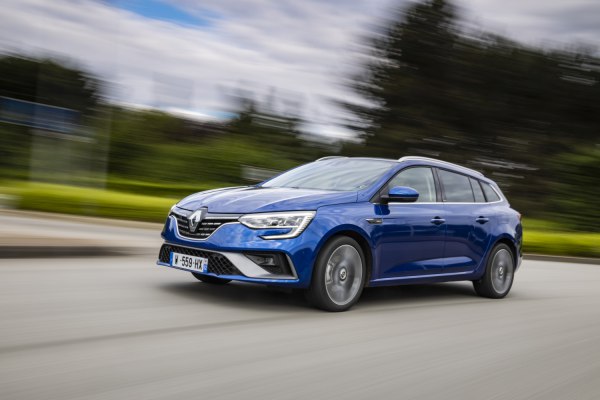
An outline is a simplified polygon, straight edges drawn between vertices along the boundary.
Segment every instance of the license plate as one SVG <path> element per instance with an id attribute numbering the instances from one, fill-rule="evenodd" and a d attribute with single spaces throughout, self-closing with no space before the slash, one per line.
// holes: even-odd
<path id="1" fill-rule="evenodd" d="M 208 265 L 208 259 L 200 257 L 187 255 L 179 253 L 173 252 L 170 255 L 170 265 L 176 267 L 192 271 L 202 272 L 206 273 Z"/>

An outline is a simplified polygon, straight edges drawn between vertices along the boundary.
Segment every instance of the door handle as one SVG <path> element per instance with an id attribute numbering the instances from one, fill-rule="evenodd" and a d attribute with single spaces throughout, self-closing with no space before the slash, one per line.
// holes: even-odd
<path id="1" fill-rule="evenodd" d="M 431 223 L 436 224 L 434 225 L 439 225 L 445 223 L 445 219 L 442 218 L 438 216 L 437 216 L 432 219 L 431 218 Z"/>
<path id="2" fill-rule="evenodd" d="M 478 216 L 480 217 L 476 218 L 476 222 L 481 223 L 479 224 L 484 224 L 488 222 L 489 220 L 489 218 L 482 216 Z"/>

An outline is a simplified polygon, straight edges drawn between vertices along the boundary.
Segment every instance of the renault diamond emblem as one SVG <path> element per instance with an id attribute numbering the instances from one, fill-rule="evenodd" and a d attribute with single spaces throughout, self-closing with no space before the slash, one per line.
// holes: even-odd
<path id="1" fill-rule="evenodd" d="M 207 210 L 206 208 L 201 208 L 190 215 L 188 222 L 189 222 L 189 228 L 191 233 L 195 233 L 197 229 L 202 220 L 203 220 Z"/>

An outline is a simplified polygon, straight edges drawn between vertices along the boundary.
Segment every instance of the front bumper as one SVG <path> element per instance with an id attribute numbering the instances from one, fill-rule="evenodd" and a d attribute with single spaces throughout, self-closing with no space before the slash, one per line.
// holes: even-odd
<path id="1" fill-rule="evenodd" d="M 228 252 L 219 252 L 202 250 L 197 248 L 185 247 L 180 245 L 169 243 L 164 243 L 161 248 L 157 264 L 164 266 L 172 267 L 169 263 L 171 252 L 206 258 L 209 260 L 208 272 L 204 274 L 230 279 L 235 279 L 242 277 L 258 280 L 267 280 L 271 282 L 282 281 L 294 281 L 298 279 L 293 264 L 287 259 L 287 265 L 284 271 L 288 273 L 275 273 L 264 268 L 252 261 L 242 253 Z M 182 268 L 173 267 L 178 269 Z"/>
<path id="2" fill-rule="evenodd" d="M 165 242 L 161 248 L 157 265 L 180 269 L 169 264 L 169 257 L 171 251 L 208 258 L 209 262 L 207 275 L 215 276 L 220 278 L 282 286 L 299 287 L 307 287 L 311 277 L 311 270 L 314 260 L 314 249 L 318 242 L 317 238 L 311 239 L 312 235 L 308 232 L 310 227 L 297 238 L 277 240 L 267 240 L 260 238 L 261 231 L 248 228 L 237 222 L 223 224 L 207 238 L 201 240 L 185 237 L 180 234 L 177 227 L 177 219 L 173 216 L 169 216 L 165 225 L 162 235 Z M 246 254 L 280 254 L 287 264 L 287 268 L 283 268 L 283 273 L 263 268 L 250 259 Z"/>

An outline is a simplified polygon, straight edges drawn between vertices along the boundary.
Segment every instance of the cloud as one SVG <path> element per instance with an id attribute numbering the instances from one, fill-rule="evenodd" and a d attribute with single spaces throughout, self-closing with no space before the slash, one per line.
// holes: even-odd
<path id="1" fill-rule="evenodd" d="M 536 1 L 510 0 L 458 0 L 470 20 L 479 22 L 483 29 L 506 35 L 518 41 L 533 45 L 556 46 L 563 46 L 575 43 L 585 43 L 589 45 L 598 46 L 600 37 L 600 2 L 593 0 L 546 0 L 542 2 Z"/>
<path id="2" fill-rule="evenodd" d="M 5 0 L 0 11 L 0 50 L 24 52 L 37 55 L 59 55 L 75 60 L 111 83 L 110 96 L 118 101 L 193 110 L 228 110 L 231 106 L 231 96 L 239 89 L 250 89 L 266 100 L 276 87 L 277 96 L 285 99 L 279 106 L 298 113 L 315 124 L 333 125 L 341 113 L 332 104 L 331 99 L 354 98 L 341 84 L 356 61 L 356 50 L 372 25 L 388 12 L 390 5 L 409 2 L 386 0 L 363 1 L 359 0 L 283 0 L 275 2 L 270 0 L 171 0 L 178 9 L 211 23 L 195 26 L 151 18 L 104 1 L 78 0 Z M 563 43 L 577 40 L 593 42 L 600 36 L 600 27 L 596 22 L 600 9 L 594 0 L 548 0 L 543 3 L 511 0 L 460 0 L 470 19 L 480 21 L 484 28 L 489 27 L 530 43 L 552 40 Z"/>
<path id="3" fill-rule="evenodd" d="M 320 6 L 318 1 L 308 5 L 283 4 L 273 7 L 264 1 L 231 2 L 203 2 L 204 9 L 191 8 L 190 12 L 208 10 L 219 17 L 218 23 L 205 28 L 186 26 L 145 17 L 130 11 L 114 7 L 104 2 L 80 1 L 8 0 L 2 7 L 2 36 L 10 39 L 2 43 L 4 50 L 16 49 L 30 53 L 49 55 L 60 55 L 78 60 L 88 68 L 113 83 L 113 95 L 117 100 L 154 105 L 166 96 L 160 92 L 168 80 L 193 88 L 190 97 L 175 105 L 200 109 L 228 107 L 228 100 L 222 92 L 233 93 L 239 86 L 248 86 L 266 94 L 274 87 L 302 100 L 305 117 L 314 118 L 327 103 L 324 99 L 349 95 L 336 86 L 336 79 L 350 62 L 350 48 L 357 33 L 369 20 L 368 13 L 357 13 L 353 7 L 341 7 L 333 14 L 333 3 Z"/>

